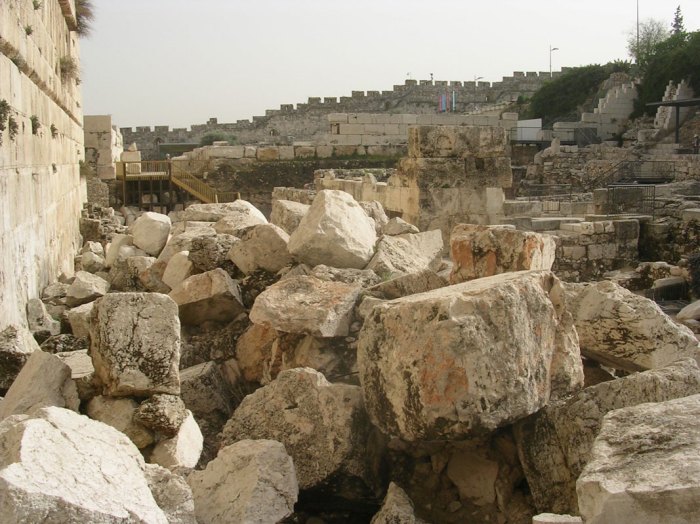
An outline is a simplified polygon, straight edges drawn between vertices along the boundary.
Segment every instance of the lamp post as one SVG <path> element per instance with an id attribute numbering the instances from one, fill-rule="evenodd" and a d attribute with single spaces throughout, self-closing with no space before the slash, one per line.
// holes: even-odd
<path id="1" fill-rule="evenodd" d="M 484 78 L 484 77 L 474 75 L 474 100 L 476 103 L 477 99 L 477 84 L 478 80 L 480 80 Z"/>
<path id="2" fill-rule="evenodd" d="M 552 78 L 552 52 L 559 50 L 560 49 L 556 47 L 552 47 L 550 43 L 549 50 L 549 66 L 550 78 Z"/>

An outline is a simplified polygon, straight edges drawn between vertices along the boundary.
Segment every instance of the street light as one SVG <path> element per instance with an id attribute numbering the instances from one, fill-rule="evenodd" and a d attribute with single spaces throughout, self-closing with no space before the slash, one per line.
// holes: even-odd
<path id="1" fill-rule="evenodd" d="M 552 78 L 552 52 L 555 51 L 559 50 L 560 49 L 556 47 L 552 47 L 550 43 L 549 50 L 549 64 L 550 78 Z"/>

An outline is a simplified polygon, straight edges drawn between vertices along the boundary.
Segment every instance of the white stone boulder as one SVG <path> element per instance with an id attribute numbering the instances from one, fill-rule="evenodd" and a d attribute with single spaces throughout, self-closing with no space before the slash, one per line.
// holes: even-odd
<path id="1" fill-rule="evenodd" d="M 125 246 L 133 246 L 133 236 L 131 235 L 118 233 L 113 236 L 111 242 L 107 246 L 105 260 L 106 267 L 109 268 L 114 264 L 118 257 L 121 248 Z"/>
<path id="2" fill-rule="evenodd" d="M 375 223 L 375 231 L 379 237 L 382 233 L 384 228 L 389 221 L 383 206 L 379 201 L 374 200 L 370 201 L 360 201 L 359 203 L 365 212 Z"/>
<path id="3" fill-rule="evenodd" d="M 384 235 L 378 243 L 376 252 L 367 267 L 385 279 L 408 273 L 416 273 L 428 269 L 438 271 L 442 259 L 443 241 L 440 230 L 435 230 L 420 233 L 392 236 Z"/>
<path id="4" fill-rule="evenodd" d="M 181 219 L 187 221 L 198 221 L 215 222 L 228 217 L 237 220 L 241 228 L 261 223 L 267 223 L 267 219 L 254 205 L 247 201 L 239 199 L 233 202 L 225 203 L 199 204 L 194 204 L 187 207 L 181 215 Z"/>
<path id="5" fill-rule="evenodd" d="M 392 236 L 406 234 L 412 234 L 419 233 L 419 230 L 416 226 L 405 221 L 399 217 L 394 217 L 387 222 L 383 229 L 383 234 Z"/>
<path id="6" fill-rule="evenodd" d="M 191 241 L 191 246 L 189 249 L 189 260 L 194 264 L 195 273 L 210 271 L 220 267 L 223 268 L 231 263 L 228 256 L 231 249 L 239 240 L 236 236 L 223 233 L 218 233 L 213 235 L 205 234 L 193 237 Z"/>
<path id="7" fill-rule="evenodd" d="M 583 374 L 576 333 L 565 305 L 560 282 L 551 272 L 542 271 L 507 273 L 377 304 L 365 321 L 358 340 L 358 366 L 367 410 L 372 421 L 383 433 L 409 441 L 437 439 L 456 439 L 492 431 L 538 411 L 552 399 L 574 392 L 582 386 Z"/>
<path id="8" fill-rule="evenodd" d="M 182 251 L 173 255 L 168 262 L 162 277 L 162 282 L 164 283 L 172 289 L 174 289 L 193 274 L 194 265 L 189 259 L 189 251 Z"/>
<path id="9" fill-rule="evenodd" d="M 91 344 L 90 351 L 96 375 L 103 385 L 105 394 L 112 396 L 149 396 L 155 393 L 179 394 L 180 322 L 178 318 L 178 308 L 174 301 L 166 295 L 154 293 L 112 293 L 96 302 L 91 323 Z"/>
<path id="10" fill-rule="evenodd" d="M 150 461 L 168 469 L 185 468 L 194 468 L 197 464 L 203 449 L 203 436 L 198 425 L 190 411 L 187 411 L 186 417 L 180 426 L 175 436 L 160 440 L 155 446 L 150 457 Z"/>
<path id="11" fill-rule="evenodd" d="M 156 464 L 145 464 L 145 475 L 148 485 L 157 504 L 166 516 L 168 524 L 198 524 L 196 519 L 193 496 L 191 489 L 184 478 Z"/>
<path id="12" fill-rule="evenodd" d="M 380 510 L 372 519 L 370 524 L 421 524 L 425 522 L 415 515 L 413 503 L 403 489 L 393 482 L 390 482 L 388 489 Z"/>
<path id="13" fill-rule="evenodd" d="M 679 311 L 676 316 L 676 319 L 680 321 L 695 320 L 700 320 L 700 299 L 689 304 Z"/>
<path id="14" fill-rule="evenodd" d="M 71 330 L 74 336 L 78 338 L 85 338 L 89 336 L 89 332 L 94 302 L 91 302 L 65 311 L 65 315 L 71 327 Z"/>
<path id="15" fill-rule="evenodd" d="M 54 355 L 36 349 L 31 355 L 14 381 L 0 404 L 0 420 L 12 415 L 29 413 L 32 409 L 51 406 L 66 408 L 77 411 L 80 403 L 76 386 L 71 376 L 71 368 Z"/>
<path id="16" fill-rule="evenodd" d="M 0 423 L 0 514 L 4 523 L 62 522 L 71 523 L 124 522 L 166 524 L 168 520 L 153 498 L 144 472 L 145 464 L 138 450 L 125 435 L 111 427 L 65 409 L 50 407 L 33 412 L 30 416 L 13 417 Z"/>
<path id="17" fill-rule="evenodd" d="M 318 193 L 309 210 L 290 237 L 288 250 L 298 261 L 313 266 L 321 264 L 342 268 L 364 268 L 372 257 L 376 240 L 374 220 L 370 219 L 357 202 L 346 192 L 335 190 L 323 190 Z"/>
<path id="18" fill-rule="evenodd" d="M 190 413 L 186 408 L 184 403 L 180 397 L 176 395 L 156 394 L 147 399 L 139 405 L 133 416 L 135 421 L 155 432 L 168 437 L 175 437 L 183 423 Z"/>
<path id="19" fill-rule="evenodd" d="M 60 322 L 52 318 L 43 302 L 38 299 L 30 299 L 27 303 L 26 309 L 27 313 L 27 322 L 29 329 L 35 338 L 42 342 L 49 337 L 60 334 L 61 328 Z"/>
<path id="20" fill-rule="evenodd" d="M 151 256 L 158 256 L 166 244 L 170 235 L 171 221 L 167 215 L 151 212 L 145 212 L 130 226 L 130 232 L 133 237 L 134 244 Z"/>
<path id="21" fill-rule="evenodd" d="M 210 227 L 203 227 L 190 229 L 180 234 L 172 236 L 164 248 L 158 256 L 158 260 L 167 263 L 174 254 L 183 251 L 191 251 L 193 239 L 205 236 L 215 236 L 216 232 Z"/>
<path id="22" fill-rule="evenodd" d="M 285 200 L 273 200 L 270 222 L 284 230 L 290 236 L 298 227 L 302 219 L 306 214 L 311 206 L 297 202 Z"/>
<path id="23" fill-rule="evenodd" d="M 450 247 L 453 269 L 449 279 L 453 284 L 502 273 L 525 270 L 550 270 L 555 260 L 556 245 L 553 236 L 526 231 L 520 231 L 508 226 L 488 226 L 468 224 L 458 224 L 451 230 Z"/>
<path id="24" fill-rule="evenodd" d="M 322 337 L 347 336 L 355 304 L 361 290 L 361 286 L 339 282 L 325 281 L 311 276 L 300 276 L 284 279 L 274 284 L 258 295 L 250 313 L 252 323 L 268 325 L 277 330 L 289 333 L 302 333 Z"/>
<path id="25" fill-rule="evenodd" d="M 579 508 L 584 522 L 592 524 L 614 523 L 619 524 L 658 523 L 698 523 L 698 499 L 700 495 L 700 428 L 697 423 L 700 413 L 700 394 L 659 403 L 649 403 L 613 411 L 607 414 L 591 451 L 591 459 L 577 481 Z"/>
<path id="26" fill-rule="evenodd" d="M 287 248 L 290 236 L 283 230 L 273 224 L 261 224 L 247 229 L 239 235 L 240 241 L 233 244 L 228 254 L 228 258 L 245 274 L 249 274 L 259 269 L 274 273 L 291 264 L 292 258 Z"/>
<path id="27" fill-rule="evenodd" d="M 114 398 L 103 396 L 96 396 L 89 401 L 86 408 L 86 413 L 92 420 L 97 420 L 115 428 L 123 433 L 140 449 L 147 447 L 154 442 L 154 436 L 149 430 L 135 420 L 134 417 L 138 405 L 133 399 L 125 398 Z"/>
<path id="28" fill-rule="evenodd" d="M 104 257 L 89 251 L 80 255 L 80 264 L 83 270 L 93 274 L 102 271 L 106 268 L 106 262 Z"/>
<path id="29" fill-rule="evenodd" d="M 340 478 L 357 486 L 370 486 L 376 481 L 368 465 L 370 427 L 363 406 L 361 389 L 357 386 L 330 383 L 317 371 L 305 367 L 282 371 L 275 380 L 245 397 L 222 431 L 222 447 L 246 439 L 269 439 L 281 442 L 293 460 L 300 489 L 320 487 L 332 479 L 337 480 L 341 486 Z M 339 486 L 335 495 L 342 496 Z M 362 490 L 355 490 L 356 497 Z"/>
<path id="30" fill-rule="evenodd" d="M 686 357 L 700 358 L 700 343 L 689 328 L 675 323 L 653 301 L 633 293 L 609 280 L 587 284 L 567 284 L 567 306 L 573 317 L 579 335 L 581 351 L 584 356 L 612 367 L 629 371 L 636 371 L 657 368 Z"/>
<path id="31" fill-rule="evenodd" d="M 40 349 L 38 344 L 32 335 L 25 327 L 11 325 L 4 329 L 0 334 L 0 390 L 7 390 L 11 385 L 32 353 Z"/>
<path id="32" fill-rule="evenodd" d="M 100 297 L 106 295 L 110 288 L 110 283 L 104 279 L 100 277 L 84 271 L 78 271 L 73 282 L 69 287 L 67 291 L 66 302 L 69 307 L 75 307 L 95 300 Z"/>
<path id="33" fill-rule="evenodd" d="M 180 319 L 183 324 L 198 325 L 206 321 L 230 322 L 244 311 L 238 283 L 232 279 L 223 269 L 218 268 L 211 271 L 191 276 L 182 282 L 168 294 L 178 304 Z"/>
<path id="34" fill-rule="evenodd" d="M 292 514 L 298 495 L 298 487 L 292 460 L 281 443 L 270 440 L 243 440 L 221 449 L 217 457 L 208 464 L 205 470 L 192 472 L 188 478 L 195 502 L 196 514 L 199 524 L 235 523 L 262 524 L 279 522 Z"/>
<path id="35" fill-rule="evenodd" d="M 685 359 L 662 368 L 634 374 L 586 388 L 568 399 L 551 403 L 536 414 L 516 424 L 515 433 L 520 459 L 536 508 L 540 511 L 577 514 L 576 480 L 590 459 L 594 440 L 598 434 L 605 414 L 616 409 L 651 402 L 660 402 L 700 393 L 700 370 L 694 359 Z"/>

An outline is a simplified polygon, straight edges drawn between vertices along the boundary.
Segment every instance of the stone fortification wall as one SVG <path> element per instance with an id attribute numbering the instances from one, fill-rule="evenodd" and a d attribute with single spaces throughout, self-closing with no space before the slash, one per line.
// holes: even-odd
<path id="1" fill-rule="evenodd" d="M 0 330 L 10 324 L 26 324 L 25 305 L 28 299 L 38 296 L 42 287 L 62 273 L 73 271 L 73 257 L 79 242 L 78 220 L 85 195 L 85 183 L 80 179 L 79 162 L 83 154 L 82 112 L 80 108 L 81 96 L 75 75 L 79 69 L 79 52 L 73 1 L 44 0 L 36 10 L 31 0 L 0 2 L 0 101 L 4 102 L 2 140 L 0 155 Z"/>
<path id="2" fill-rule="evenodd" d="M 250 120 L 240 120 L 234 123 L 220 123 L 214 117 L 205 124 L 194 124 L 187 128 L 172 128 L 165 126 L 121 127 L 125 144 L 136 142 L 145 159 L 155 159 L 158 143 L 199 143 L 202 137 L 210 132 L 236 136 L 237 143 L 246 144 L 265 143 L 290 145 L 294 140 L 323 140 L 328 131 L 328 115 L 332 113 L 373 113 L 433 115 L 438 113 L 439 96 L 447 95 L 449 111 L 457 114 L 471 112 L 499 103 L 516 101 L 519 96 L 530 97 L 551 77 L 548 72 L 516 72 L 511 76 L 505 77 L 499 82 L 407 80 L 404 85 L 395 85 L 390 91 L 353 91 L 351 96 L 337 97 L 310 97 L 306 103 L 284 104 L 278 109 L 267 110 L 265 115 L 255 116 Z M 552 73 L 555 77 L 567 70 L 563 68 L 561 72 Z"/>
<path id="3" fill-rule="evenodd" d="M 84 120 L 85 148 L 86 160 L 100 179 L 109 180 L 116 178 L 115 162 L 118 162 L 123 151 L 123 138 L 118 128 L 112 124 L 112 115 L 85 115 Z"/>

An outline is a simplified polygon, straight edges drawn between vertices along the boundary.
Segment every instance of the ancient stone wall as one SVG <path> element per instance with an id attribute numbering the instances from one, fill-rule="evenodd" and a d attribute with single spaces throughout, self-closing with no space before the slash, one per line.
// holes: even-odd
<path id="1" fill-rule="evenodd" d="M 550 77 L 548 72 L 516 72 L 511 76 L 505 77 L 499 82 L 406 80 L 405 85 L 395 85 L 390 91 L 352 91 L 351 96 L 337 97 L 310 97 L 306 103 L 284 104 L 278 109 L 267 110 L 265 116 L 255 116 L 250 120 L 240 120 L 234 123 L 219 123 L 215 117 L 204 124 L 193 124 L 188 128 L 171 128 L 167 126 L 121 127 L 125 144 L 136 142 L 145 159 L 156 159 L 159 143 L 198 143 L 205 134 L 214 133 L 235 136 L 238 144 L 268 143 L 289 145 L 296 140 L 320 140 L 328 131 L 328 115 L 332 113 L 375 113 L 436 115 L 439 111 L 439 97 L 446 96 L 448 112 L 457 114 L 471 112 L 497 104 L 515 101 L 521 96 L 530 98 Z M 552 73 L 556 77 L 568 69 L 564 67 L 561 72 Z"/>
<path id="2" fill-rule="evenodd" d="M 117 127 L 112 125 L 112 115 L 85 115 L 84 123 L 86 161 L 93 169 L 100 179 L 107 180 L 116 178 L 115 162 L 119 161 L 120 156 L 124 149 L 123 138 Z"/>
<path id="3" fill-rule="evenodd" d="M 0 330 L 10 324 L 26 324 L 25 305 L 28 299 L 38 296 L 43 286 L 63 272 L 73 272 L 73 255 L 79 246 L 78 218 L 85 195 L 85 183 L 80 179 L 79 161 L 83 156 L 83 140 L 81 95 L 77 80 L 79 72 L 79 47 L 76 26 L 74 1 L 44 0 L 35 4 L 30 0 L 0 2 L 0 96 L 3 129 L 0 135 L 0 252 Z"/>

